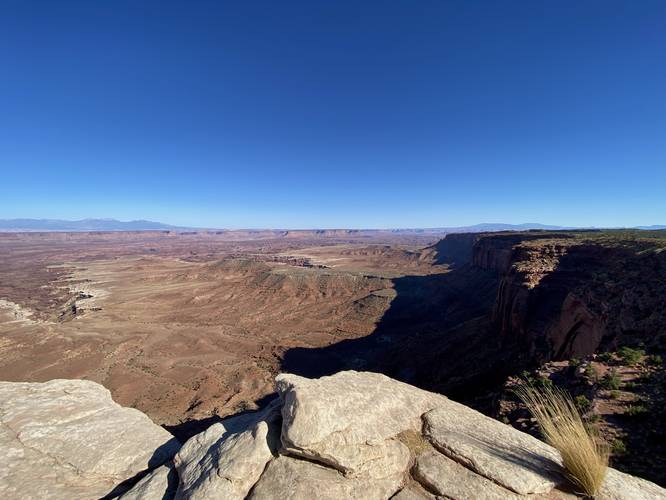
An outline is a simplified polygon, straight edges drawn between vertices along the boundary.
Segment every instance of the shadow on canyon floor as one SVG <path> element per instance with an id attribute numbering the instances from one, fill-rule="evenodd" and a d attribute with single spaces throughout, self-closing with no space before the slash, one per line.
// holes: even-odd
<path id="1" fill-rule="evenodd" d="M 323 348 L 296 348 L 288 350 L 283 357 L 282 371 L 309 377 L 318 377 L 349 369 L 378 372 L 425 389 L 444 393 L 452 397 L 465 400 L 502 381 L 504 372 L 510 369 L 507 352 L 501 349 L 498 336 L 492 333 L 491 317 L 499 280 L 498 274 L 465 264 L 446 273 L 424 276 L 408 276 L 392 279 L 396 295 L 372 334 L 362 338 L 345 340 Z"/>

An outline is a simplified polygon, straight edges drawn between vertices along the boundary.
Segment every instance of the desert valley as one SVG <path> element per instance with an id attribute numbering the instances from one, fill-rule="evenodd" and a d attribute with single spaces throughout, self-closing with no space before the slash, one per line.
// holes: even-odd
<path id="1" fill-rule="evenodd" d="M 664 293 L 666 289 L 666 235 L 663 231 L 546 231 L 440 234 L 412 231 L 176 231 L 0 234 L 0 297 L 0 380 L 38 382 L 54 379 L 85 379 L 104 385 L 118 404 L 139 409 L 182 442 L 224 418 L 266 408 L 273 402 L 275 376 L 283 371 L 312 378 L 349 370 L 378 372 L 424 389 L 448 396 L 525 431 L 538 432 L 509 388 L 521 377 L 568 388 L 583 407 L 584 415 L 614 447 L 613 465 L 665 485 L 663 408 L 664 373 L 660 355 L 666 348 Z"/>
<path id="2" fill-rule="evenodd" d="M 252 234 L 100 233 L 2 234 L 2 285 L 2 380 L 43 380 L 55 378 L 86 378 L 105 384 L 121 404 L 137 407 L 161 424 L 175 425 L 187 420 L 227 414 L 254 407 L 254 402 L 272 392 L 272 379 L 279 370 L 285 351 L 296 348 L 321 348 L 344 340 L 370 335 L 395 295 L 391 279 L 408 274 L 442 273 L 444 269 L 420 258 L 417 243 L 427 243 L 432 237 L 377 235 L 316 234 L 308 232 L 281 235 L 268 232 Z"/>

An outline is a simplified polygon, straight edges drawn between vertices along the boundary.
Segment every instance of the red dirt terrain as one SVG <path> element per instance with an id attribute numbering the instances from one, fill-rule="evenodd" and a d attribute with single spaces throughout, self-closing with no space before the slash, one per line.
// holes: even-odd
<path id="1" fill-rule="evenodd" d="M 420 275 L 444 272 L 446 268 L 418 260 L 418 248 L 433 241 L 433 237 L 379 232 L 286 232 L 147 233 L 88 233 L 0 234 L 0 380 L 41 381 L 57 378 L 87 378 L 101 383 L 111 390 L 115 401 L 145 411 L 155 422 L 174 425 L 182 421 L 232 413 L 248 408 L 272 390 L 272 379 L 280 369 L 282 355 L 287 349 L 299 347 L 317 348 L 370 334 L 395 295 L 391 279 L 406 273 Z"/>

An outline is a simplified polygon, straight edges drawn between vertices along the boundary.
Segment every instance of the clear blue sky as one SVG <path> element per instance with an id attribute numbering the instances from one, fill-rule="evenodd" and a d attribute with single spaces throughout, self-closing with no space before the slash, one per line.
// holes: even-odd
<path id="1" fill-rule="evenodd" d="M 492 222 L 531 222 L 600 226 L 666 224 L 666 1 L 487 1 L 249 1 L 227 2 L 4 0 L 0 4 L 0 218 L 24 217 L 152 219 L 176 224 L 218 227 L 427 227 Z"/>

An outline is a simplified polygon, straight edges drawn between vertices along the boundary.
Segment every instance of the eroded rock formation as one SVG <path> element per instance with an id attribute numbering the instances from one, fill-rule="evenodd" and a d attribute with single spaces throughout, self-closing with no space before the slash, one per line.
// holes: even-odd
<path id="1" fill-rule="evenodd" d="M 494 313 L 494 320 L 504 338 L 517 340 L 528 347 L 535 358 L 545 360 L 587 356 L 598 350 L 614 349 L 620 345 L 640 343 L 652 346 L 665 339 L 659 337 L 666 320 L 663 298 L 666 275 L 666 253 L 659 248 L 634 243 L 622 244 L 618 242 L 551 239 L 536 241 L 524 241 L 513 247 L 510 266 L 503 274 Z"/>
<path id="2" fill-rule="evenodd" d="M 666 342 L 663 332 L 666 316 L 663 299 L 666 288 L 666 255 L 662 240 L 639 234 L 611 232 L 540 232 L 449 235 L 424 252 L 436 262 L 495 272 L 499 280 L 498 292 L 492 312 L 492 332 L 504 340 L 506 344 L 517 343 L 525 356 L 533 362 L 587 356 L 598 350 L 614 349 L 620 345 L 642 343 L 647 345 Z"/>
<path id="3" fill-rule="evenodd" d="M 424 391 L 379 374 L 349 371 L 313 380 L 286 374 L 277 377 L 278 399 L 262 411 L 227 419 L 188 441 L 174 459 L 180 480 L 174 498 L 281 499 L 431 499 L 443 497 L 457 499 L 492 499 L 525 498 L 554 499 L 577 498 L 562 473 L 559 456 L 555 450 L 534 438 L 442 396 Z M 600 499 L 645 499 L 666 498 L 666 491 L 652 483 L 609 469 Z M 122 498 L 170 499 L 174 484 L 169 481 L 168 466 L 139 483 Z"/>
<path id="4" fill-rule="evenodd" d="M 2 498 L 121 498 L 125 500 L 206 499 L 377 499 L 519 499 L 561 499 L 577 497 L 562 472 L 558 452 L 538 440 L 449 399 L 394 380 L 377 373 L 347 371 L 313 380 L 285 373 L 277 377 L 277 398 L 261 411 L 242 414 L 223 420 L 187 441 L 174 456 L 178 444 L 140 412 L 115 405 L 106 389 L 89 381 L 57 380 L 42 384 L 0 383 L 3 448 L 0 487 Z M 655 484 L 609 469 L 600 499 L 666 499 L 666 491 Z M 117 486 L 131 477 L 134 484 L 130 490 Z"/>

